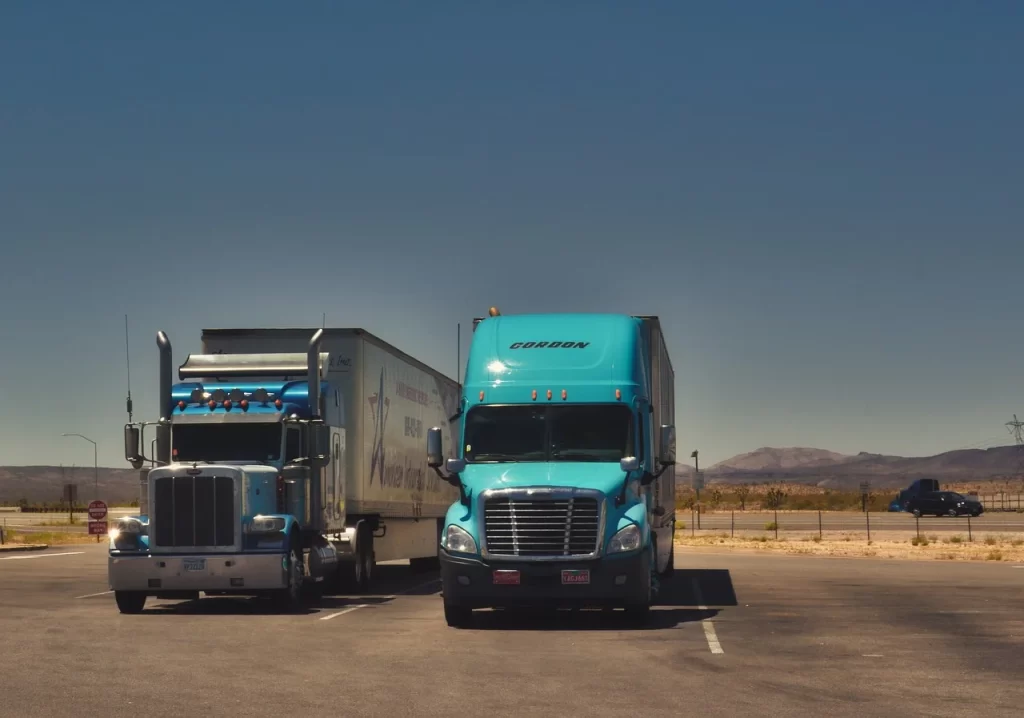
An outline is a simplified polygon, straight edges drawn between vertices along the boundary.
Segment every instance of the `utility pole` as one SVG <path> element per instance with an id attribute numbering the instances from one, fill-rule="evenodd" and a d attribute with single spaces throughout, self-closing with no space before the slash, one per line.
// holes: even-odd
<path id="1" fill-rule="evenodd" d="M 697 519 L 698 527 L 699 529 L 700 517 L 700 497 L 701 479 L 699 469 L 699 465 L 698 450 L 694 450 L 691 454 L 691 458 L 694 458 L 695 462 L 694 489 L 695 487 L 695 500 L 697 512 Z"/>
<path id="2" fill-rule="evenodd" d="M 1018 455 L 1017 468 L 1017 474 L 1019 478 L 1024 472 L 1024 422 L 1019 421 L 1015 413 L 1012 421 L 1006 423 L 1007 428 L 1014 437 Z"/>

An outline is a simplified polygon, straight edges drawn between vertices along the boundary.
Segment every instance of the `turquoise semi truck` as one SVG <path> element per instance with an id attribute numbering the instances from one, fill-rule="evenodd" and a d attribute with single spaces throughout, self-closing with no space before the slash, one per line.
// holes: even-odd
<path id="1" fill-rule="evenodd" d="M 643 620 L 656 600 L 660 583 L 674 570 L 675 486 L 674 374 L 658 317 L 603 314 L 543 314 L 504 316 L 492 306 L 488 317 L 475 320 L 454 432 L 458 443 L 449 458 L 444 456 L 444 427 L 436 426 L 427 433 L 428 465 L 460 492 L 445 516 L 440 548 L 443 608 L 447 624 L 456 627 L 470 626 L 474 609 L 531 606 L 617 607 Z"/>
<path id="2" fill-rule="evenodd" d="M 150 460 L 154 466 L 143 470 L 139 515 L 121 518 L 110 536 L 107 580 L 122 613 L 141 612 L 148 597 L 192 600 L 204 595 L 273 596 L 285 610 L 297 605 L 305 587 L 314 593 L 369 592 L 376 562 L 408 559 L 415 569 L 437 569 L 442 518 L 459 492 L 430 471 L 422 450 L 427 427 L 440 424 L 449 437 L 448 421 L 457 411 L 458 383 L 360 328 L 288 329 L 204 329 L 201 353 L 189 355 L 173 377 L 171 344 L 162 331 L 156 336 L 160 352 L 159 421 L 125 426 L 125 458 L 137 469 Z M 156 426 L 156 456 L 146 458 L 140 450 L 145 426 Z"/>

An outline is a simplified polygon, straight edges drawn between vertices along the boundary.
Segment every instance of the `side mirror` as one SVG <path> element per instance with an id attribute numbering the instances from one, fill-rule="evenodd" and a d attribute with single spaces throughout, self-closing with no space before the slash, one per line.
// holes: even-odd
<path id="1" fill-rule="evenodd" d="M 141 436 L 140 430 L 137 426 L 126 425 L 124 431 L 125 453 L 125 459 L 131 464 L 134 469 L 139 469 L 144 464 L 144 459 L 140 454 L 139 448 Z"/>
<path id="2" fill-rule="evenodd" d="M 632 456 L 628 457 L 623 457 L 620 461 L 620 469 L 624 472 L 629 473 L 638 470 L 640 466 L 640 463 L 637 457 Z"/>
<path id="3" fill-rule="evenodd" d="M 466 463 L 464 459 L 453 458 L 449 458 L 446 463 L 446 470 L 448 474 L 453 476 L 461 473 L 465 469 Z"/>
<path id="4" fill-rule="evenodd" d="M 428 430 L 427 439 L 427 462 L 429 467 L 435 469 L 440 467 L 444 464 L 442 434 L 440 427 L 433 427 Z"/>
<path id="5" fill-rule="evenodd" d="M 327 466 L 330 462 L 331 457 L 330 442 L 330 427 L 324 424 L 311 424 L 311 452 L 310 466 L 317 468 L 321 468 Z"/>
<path id="6" fill-rule="evenodd" d="M 671 425 L 663 425 L 661 428 L 661 438 L 659 456 L 659 462 L 666 465 L 674 464 L 676 460 L 676 444 L 675 427 Z"/>

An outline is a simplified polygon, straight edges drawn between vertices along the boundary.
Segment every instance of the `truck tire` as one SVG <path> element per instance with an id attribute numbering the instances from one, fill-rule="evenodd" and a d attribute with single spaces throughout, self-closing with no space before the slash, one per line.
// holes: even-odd
<path id="1" fill-rule="evenodd" d="M 373 545 L 373 532 L 363 523 L 359 528 L 357 533 L 356 552 L 352 563 L 347 568 L 350 586 L 355 593 L 366 593 L 370 591 L 372 583 L 375 564 Z"/>
<path id="2" fill-rule="evenodd" d="M 444 601 L 444 614 L 447 625 L 456 628 L 469 628 L 472 624 L 472 609 L 462 606 L 455 605 Z"/>
<path id="3" fill-rule="evenodd" d="M 273 595 L 273 601 L 278 609 L 284 611 L 292 611 L 297 609 L 301 603 L 303 579 L 304 574 L 301 549 L 297 545 L 297 537 L 292 537 L 288 558 L 288 584 L 285 588 L 277 590 Z"/>
<path id="4" fill-rule="evenodd" d="M 660 577 L 664 579 L 670 579 L 674 573 L 674 545 L 675 525 L 673 521 L 670 536 L 670 549 L 669 558 L 664 571 L 659 572 Z"/>
<path id="5" fill-rule="evenodd" d="M 130 614 L 135 614 L 140 613 L 143 609 L 147 598 L 146 593 L 129 591 L 115 591 L 115 601 L 118 608 L 121 613 Z"/>
<path id="6" fill-rule="evenodd" d="M 653 554 L 654 545 L 652 542 L 651 547 L 650 568 L 647 574 L 646 587 L 646 597 L 639 601 L 627 603 L 624 607 L 624 611 L 628 620 L 639 625 L 645 625 L 650 615 L 651 606 L 654 600 L 654 578 L 653 574 L 657 572 L 657 568 L 654 563 L 656 560 Z"/>

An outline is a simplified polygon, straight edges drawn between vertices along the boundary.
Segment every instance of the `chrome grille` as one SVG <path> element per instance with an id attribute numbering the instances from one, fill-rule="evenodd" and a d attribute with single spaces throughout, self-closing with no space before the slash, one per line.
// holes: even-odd
<path id="1" fill-rule="evenodd" d="M 174 476 L 156 478 L 154 485 L 154 505 L 152 509 L 151 529 L 157 547 L 199 547 L 230 546 L 234 544 L 236 516 L 233 480 L 229 477 L 217 476 Z"/>
<path id="2" fill-rule="evenodd" d="M 548 498 L 544 497 L 518 497 L 500 496 L 486 499 L 484 508 L 486 548 L 489 554 L 507 556 L 536 557 L 556 557 L 589 556 L 597 551 L 600 528 L 600 501 L 591 497 Z"/>

